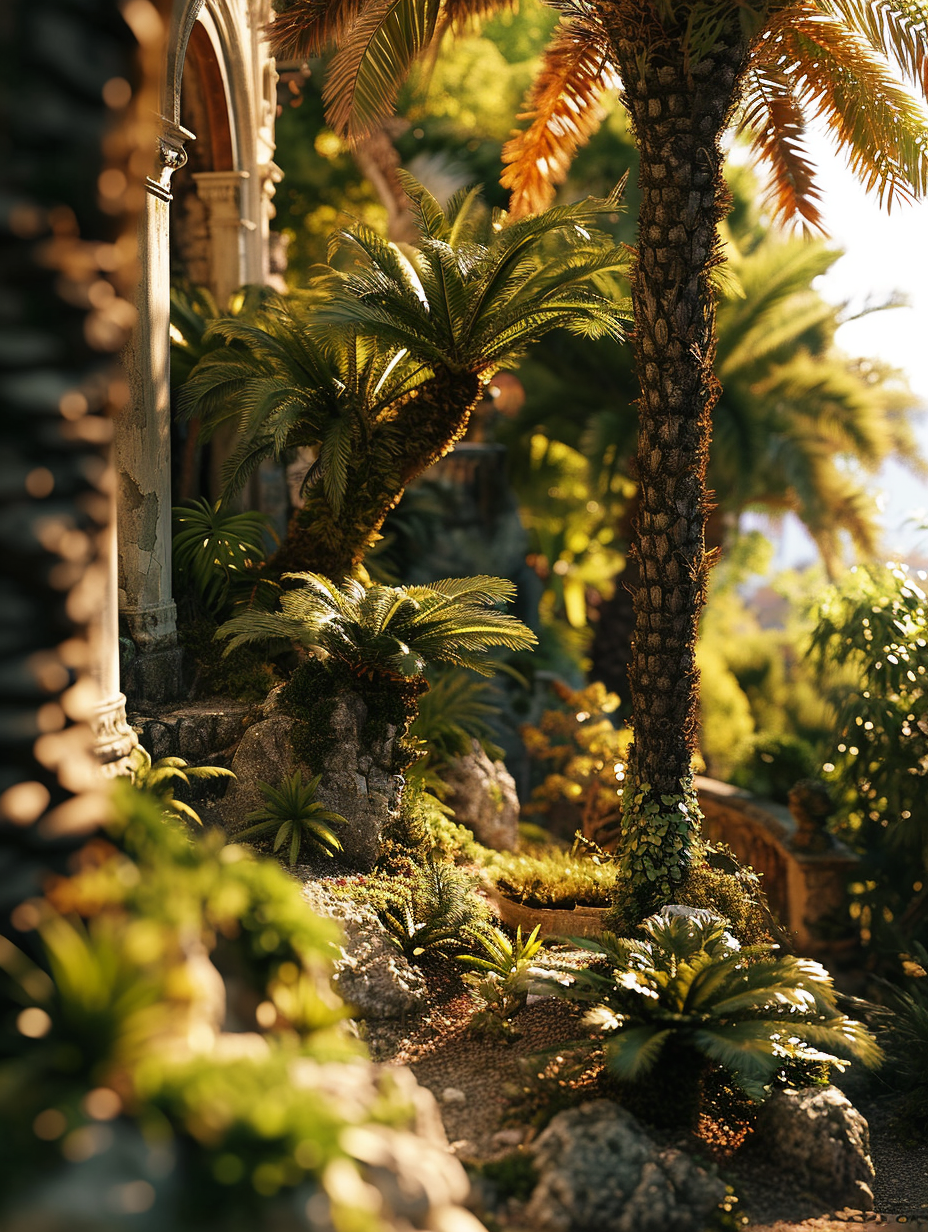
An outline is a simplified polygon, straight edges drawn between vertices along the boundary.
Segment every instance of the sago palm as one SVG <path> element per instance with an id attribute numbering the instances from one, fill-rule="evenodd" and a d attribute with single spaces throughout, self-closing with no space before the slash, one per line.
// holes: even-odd
<path id="1" fill-rule="evenodd" d="M 536 642 L 535 635 L 517 619 L 495 609 L 497 604 L 513 599 L 516 587 L 508 580 L 486 577 L 442 580 L 423 586 L 393 587 L 375 584 L 368 588 L 348 578 L 341 588 L 319 574 L 303 573 L 284 576 L 304 584 L 283 594 L 280 613 L 253 610 L 232 618 L 219 629 L 216 637 L 229 638 L 228 650 L 247 642 L 287 638 L 340 664 L 357 678 L 380 676 L 399 681 L 422 677 L 427 664 L 447 663 L 492 676 L 495 666 L 485 653 L 490 645 L 525 650 Z"/>
<path id="2" fill-rule="evenodd" d="M 595 127 L 601 95 L 620 87 L 640 155 L 638 245 L 632 277 L 636 363 L 641 385 L 637 473 L 641 497 L 635 547 L 642 575 L 634 591 L 636 629 L 629 677 L 636 732 L 623 836 L 630 911 L 641 915 L 673 897 L 690 864 L 699 816 L 690 773 L 699 717 L 695 641 L 711 561 L 703 531 L 710 502 L 705 480 L 712 411 L 720 389 L 715 373 L 715 297 L 711 271 L 722 259 L 717 228 L 729 205 L 722 175 L 722 136 L 737 119 L 753 135 L 756 151 L 774 165 L 775 205 L 783 214 L 817 222 L 816 187 L 804 140 L 808 116 L 822 116 L 863 182 L 888 200 L 923 193 L 928 185 L 928 120 L 922 107 L 892 74 L 895 69 L 921 93 L 928 92 L 925 0 L 557 0 L 563 15 L 527 106 L 528 130 L 508 144 L 506 180 L 515 214 L 543 208 L 577 148 Z M 385 0 L 363 5 L 354 0 L 292 0 L 279 19 L 280 46 L 301 54 L 333 41 L 337 48 L 326 82 L 330 122 L 359 137 L 392 105 L 399 80 L 444 19 L 499 8 L 492 0 Z M 653 831 L 659 817 L 661 842 L 643 845 L 635 840 Z"/>
<path id="3" fill-rule="evenodd" d="M 741 948 L 721 918 L 709 912 L 671 907 L 646 919 L 641 926 L 643 940 L 622 938 L 606 933 L 601 940 L 576 942 L 612 967 L 607 972 L 600 963 L 582 970 L 563 971 L 553 987 L 567 998 L 590 1006 L 585 1020 L 603 1037 L 606 1063 L 619 1082 L 638 1084 L 663 1067 L 671 1070 L 683 1058 L 689 1070 L 687 1084 L 697 1093 L 699 1070 L 707 1063 L 722 1067 L 754 1102 L 764 1099 L 777 1073 L 789 1062 L 827 1063 L 844 1069 L 848 1057 L 876 1066 L 882 1054 L 864 1026 L 838 1011 L 831 976 L 817 962 L 792 956 L 776 957 L 772 944 Z M 676 1096 L 685 1104 L 684 1091 Z"/>
<path id="4" fill-rule="evenodd" d="M 247 324 L 225 319 L 210 327 L 206 335 L 227 345 L 212 351 L 195 367 L 181 398 L 189 413 L 200 413 L 212 432 L 224 422 L 238 421 L 241 442 L 225 470 L 229 489 L 239 488 L 262 459 L 302 444 L 320 451 L 305 486 L 306 505 L 296 515 L 277 561 L 278 568 L 312 568 L 337 579 L 352 573 L 376 538 L 382 522 L 409 482 L 448 451 L 463 434 L 486 380 L 552 329 L 565 328 L 593 336 L 621 337 L 625 308 L 610 295 L 611 277 L 628 267 L 626 254 L 592 230 L 599 215 L 618 209 L 618 197 L 558 209 L 509 225 L 483 208 L 475 191 L 458 194 L 443 211 L 432 196 L 408 177 L 404 181 L 420 227 L 420 246 L 399 248 L 359 223 L 343 229 L 332 240 L 332 256 L 348 257 L 348 272 L 321 274 L 307 296 L 267 304 L 260 321 Z"/>

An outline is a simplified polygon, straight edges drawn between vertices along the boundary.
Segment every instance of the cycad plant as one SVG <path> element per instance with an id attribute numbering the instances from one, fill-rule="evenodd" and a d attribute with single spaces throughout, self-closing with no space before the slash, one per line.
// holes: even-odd
<path id="1" fill-rule="evenodd" d="M 225 342 L 199 361 L 182 393 L 181 404 L 211 431 L 237 421 L 241 441 L 224 472 L 229 491 L 239 488 L 263 458 L 303 445 L 319 451 L 304 488 L 305 505 L 295 516 L 275 567 L 311 569 L 339 579 L 353 572 L 377 537 L 382 522 L 409 482 L 451 449 L 463 434 L 486 381 L 549 331 L 561 327 L 587 335 L 620 338 L 627 314 L 610 281 L 627 267 L 627 255 L 594 229 L 599 216 L 619 209 L 618 197 L 556 209 L 510 225 L 504 215 L 488 213 L 474 190 L 456 195 L 445 208 L 409 177 L 404 182 L 421 232 L 419 247 L 401 249 L 360 224 L 344 228 L 332 240 L 332 258 L 349 262 L 348 272 L 324 271 L 303 296 L 270 302 L 253 321 L 220 320 L 207 329 L 205 339 Z"/>
<path id="2" fill-rule="evenodd" d="M 133 786 L 147 793 L 156 800 L 166 814 L 191 820 L 199 825 L 203 823 L 198 814 L 189 804 L 175 798 L 174 791 L 178 782 L 188 785 L 194 779 L 236 778 L 230 769 L 216 766 L 191 766 L 183 758 L 168 756 L 153 763 L 150 755 L 142 745 L 136 745 L 128 759 L 129 778 Z"/>
<path id="3" fill-rule="evenodd" d="M 647 918 L 641 925 L 643 940 L 623 938 L 607 933 L 598 941 L 576 941 L 603 961 L 579 971 L 564 971 L 552 990 L 590 1007 L 585 1021 L 601 1036 L 607 1066 L 617 1080 L 640 1090 L 657 1088 L 666 1111 L 679 1110 L 684 1119 L 694 1122 L 699 1110 L 700 1083 L 709 1066 L 721 1067 L 749 1098 L 757 1103 L 766 1097 L 779 1072 L 790 1062 L 844 1066 L 850 1057 L 872 1067 L 881 1061 L 881 1051 L 864 1026 L 839 1012 L 831 977 L 821 965 L 809 959 L 775 955 L 770 943 L 742 948 L 726 928 L 726 921 L 708 911 L 670 906 Z"/>
<path id="4" fill-rule="evenodd" d="M 290 867 L 294 866 L 299 858 L 304 839 L 314 849 L 330 857 L 342 850 L 342 845 L 332 825 L 345 823 L 345 817 L 326 809 L 316 797 L 322 775 L 316 775 L 308 782 L 304 782 L 302 773 L 298 770 L 276 787 L 261 781 L 258 786 L 266 800 L 263 806 L 247 815 L 246 821 L 254 823 L 235 834 L 235 840 L 258 838 L 274 833 L 273 852 L 286 848 Z"/>
<path id="5" fill-rule="evenodd" d="M 392 587 L 375 584 L 366 588 L 360 583 L 347 578 L 342 587 L 315 573 L 284 574 L 285 579 L 303 582 L 302 586 L 283 594 L 279 614 L 250 610 L 225 622 L 216 635 L 229 639 L 228 650 L 248 642 L 286 637 L 340 665 L 355 679 L 383 677 L 401 682 L 422 676 L 428 663 L 451 663 L 490 676 L 495 669 L 486 652 L 489 645 L 524 650 L 536 643 L 535 635 L 519 620 L 496 609 L 495 605 L 513 599 L 516 589 L 510 581 L 488 577 L 446 579 L 424 586 Z"/>

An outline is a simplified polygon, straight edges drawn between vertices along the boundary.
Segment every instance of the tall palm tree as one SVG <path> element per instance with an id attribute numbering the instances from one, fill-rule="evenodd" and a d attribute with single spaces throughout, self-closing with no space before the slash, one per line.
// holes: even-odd
<path id="1" fill-rule="evenodd" d="M 598 100 L 619 82 L 640 155 L 638 246 L 632 281 L 636 361 L 641 388 L 637 472 L 641 503 L 634 544 L 642 575 L 634 596 L 636 628 L 630 674 L 635 736 L 624 818 L 623 852 L 630 911 L 641 913 L 673 898 L 691 862 L 699 821 L 690 768 L 697 730 L 698 694 L 695 643 L 711 560 L 703 536 L 710 500 L 705 481 L 712 411 L 720 386 L 715 374 L 715 298 L 710 273 L 721 260 L 718 225 L 730 201 L 722 177 L 722 138 L 742 104 L 741 123 L 753 134 L 756 151 L 774 167 L 775 205 L 782 214 L 818 222 L 814 172 L 803 141 L 808 114 L 823 116 L 861 179 L 888 201 L 928 188 L 928 121 L 922 108 L 894 77 L 887 62 L 928 93 L 925 5 L 916 0 L 557 0 L 563 15 L 528 105 L 529 128 L 505 151 L 515 213 L 539 209 L 594 125 Z M 293 0 L 282 13 L 281 41 L 291 52 L 336 42 L 327 84 L 332 124 L 358 137 L 391 105 L 401 76 L 443 19 L 499 7 L 488 0 Z"/>
<path id="2" fill-rule="evenodd" d="M 609 294 L 611 277 L 627 270 L 627 254 L 591 230 L 599 214 L 616 210 L 618 198 L 558 208 L 508 225 L 482 208 L 475 191 L 458 194 L 444 211 L 429 193 L 408 177 L 403 179 L 421 230 L 419 247 L 401 249 L 360 224 L 344 228 L 333 241 L 333 255 L 342 250 L 354 261 L 344 275 L 329 269 L 305 301 L 273 301 L 259 322 L 220 320 L 208 328 L 204 339 L 224 342 L 197 363 L 182 393 L 182 404 L 202 416 L 209 432 L 237 417 L 242 438 L 224 473 L 229 487 L 239 488 L 262 459 L 300 444 L 319 448 L 318 463 L 309 473 L 305 506 L 296 514 L 275 565 L 280 569 L 307 569 L 339 580 L 357 568 L 408 483 L 451 449 L 464 432 L 487 379 L 549 331 L 561 327 L 591 336 L 621 337 L 626 308 Z"/>

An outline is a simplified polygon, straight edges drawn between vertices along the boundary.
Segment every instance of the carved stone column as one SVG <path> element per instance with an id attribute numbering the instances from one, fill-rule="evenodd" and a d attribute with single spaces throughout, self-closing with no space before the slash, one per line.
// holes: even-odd
<path id="1" fill-rule="evenodd" d="M 120 612 L 136 652 L 125 678 L 125 690 L 133 700 L 157 703 L 179 696 L 181 656 L 177 643 L 176 613 L 171 584 L 170 357 L 169 345 L 170 299 L 169 220 L 171 174 L 186 162 L 184 143 L 194 134 L 163 118 L 155 174 L 146 181 L 148 195 L 139 233 L 140 278 L 138 296 L 139 320 L 124 360 L 131 389 L 130 402 L 115 426 L 115 463 L 117 475 Z"/>
<path id="2" fill-rule="evenodd" d="M 211 259 L 211 288 L 220 306 L 226 307 L 232 294 L 242 284 L 244 263 L 243 236 L 244 229 L 255 229 L 255 222 L 242 218 L 241 197 L 242 185 L 250 178 L 246 171 L 227 170 L 195 173 L 193 177 L 197 190 L 197 195 L 206 207 Z"/>

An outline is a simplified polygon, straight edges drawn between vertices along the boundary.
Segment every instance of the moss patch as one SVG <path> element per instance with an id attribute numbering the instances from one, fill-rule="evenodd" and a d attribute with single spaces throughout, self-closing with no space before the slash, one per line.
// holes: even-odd
<path id="1" fill-rule="evenodd" d="M 211 618 L 202 617 L 192 622 L 178 626 L 178 639 L 188 658 L 194 664 L 194 675 L 190 693 L 195 697 L 218 695 L 249 703 L 263 701 L 271 689 L 280 682 L 274 666 L 268 662 L 264 652 L 250 645 L 240 646 L 227 655 L 223 654 L 224 644 L 213 639 L 218 626 Z"/>

